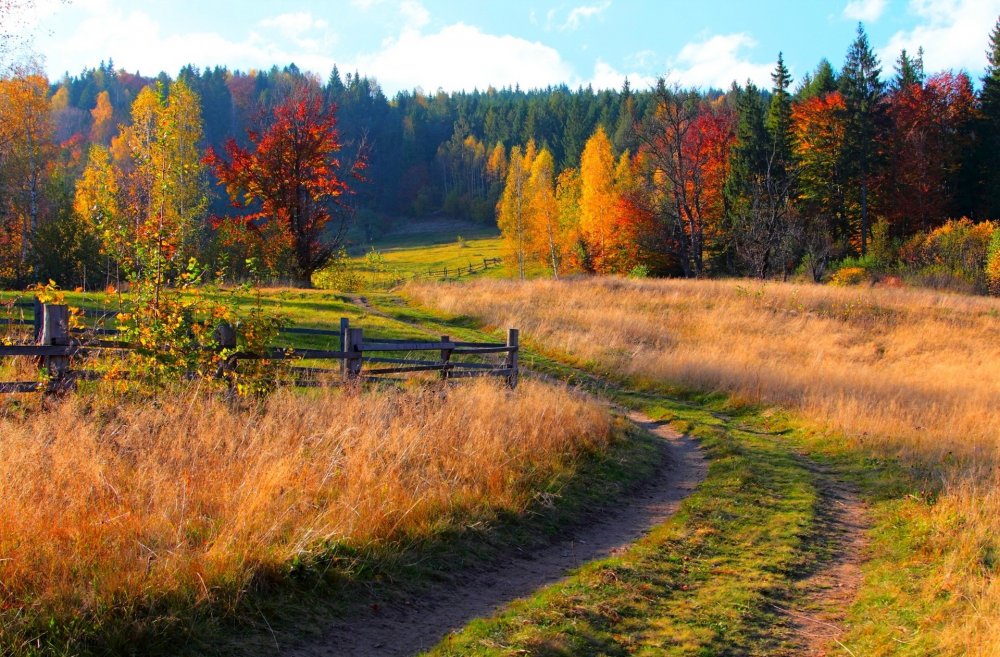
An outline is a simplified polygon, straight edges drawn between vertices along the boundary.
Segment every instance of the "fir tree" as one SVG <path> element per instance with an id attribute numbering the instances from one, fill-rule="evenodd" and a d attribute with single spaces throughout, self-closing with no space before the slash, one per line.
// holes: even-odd
<path id="1" fill-rule="evenodd" d="M 783 175 L 791 156 L 791 98 L 788 92 L 792 80 L 788 70 L 784 63 L 782 53 L 779 53 L 775 70 L 771 76 L 773 83 L 771 100 L 766 119 L 766 124 L 770 137 L 775 157 L 775 163 L 781 170 L 778 174 Z"/>
<path id="2" fill-rule="evenodd" d="M 878 165 L 877 141 L 882 128 L 884 91 L 884 84 L 880 79 L 881 69 L 877 58 L 872 50 L 863 27 L 859 22 L 856 38 L 848 52 L 839 85 L 846 107 L 844 162 L 853 186 L 858 190 L 860 251 L 863 256 L 867 253 L 867 243 L 870 230 L 870 195 L 875 171 Z"/>
<path id="3" fill-rule="evenodd" d="M 923 50 L 922 47 L 918 50 L 917 58 L 911 58 L 905 49 L 902 50 L 896 64 L 896 76 L 893 82 L 893 88 L 898 89 L 906 89 L 916 85 L 922 85 L 925 78 L 923 63 Z"/>
<path id="4" fill-rule="evenodd" d="M 982 185 L 982 199 L 980 205 L 985 216 L 992 217 L 1000 217 L 1000 17 L 990 35 L 989 49 L 987 53 L 988 65 L 982 81 L 981 102 L 983 128 L 980 152 L 980 165 Z"/>

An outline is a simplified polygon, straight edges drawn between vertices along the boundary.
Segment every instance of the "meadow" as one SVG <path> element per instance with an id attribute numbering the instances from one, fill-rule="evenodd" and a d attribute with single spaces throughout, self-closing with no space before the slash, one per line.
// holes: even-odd
<path id="1" fill-rule="evenodd" d="M 1000 653 L 1000 583 L 996 577 L 1000 508 L 1000 343 L 994 338 L 1000 325 L 1000 302 L 994 299 L 906 289 L 846 288 L 737 281 L 630 280 L 608 278 L 553 282 L 477 281 L 461 285 L 410 285 L 406 294 L 421 304 L 477 319 L 488 326 L 518 325 L 536 350 L 639 387 L 667 385 L 675 389 L 723 392 L 737 404 L 775 406 L 791 410 L 818 435 L 857 455 L 877 471 L 887 463 L 900 463 L 912 492 L 902 500 L 873 499 L 875 544 L 855 613 L 858 627 L 886 635 L 874 641 L 873 654 L 896 654 L 886 626 L 886 610 L 898 605 L 941 654 L 992 655 Z"/>
<path id="2" fill-rule="evenodd" d="M 106 384 L 88 384 L 64 399 L 7 395 L 0 397 L 0 616 L 0 654 L 83 654 L 121 651 L 134 644 L 146 651 L 170 652 L 171 636 L 189 631 L 196 617 L 238 618 L 247 598 L 288 581 L 339 581 L 327 596 L 340 601 L 354 586 L 416 546 L 461 536 L 470 527 L 490 527 L 501 518 L 521 518 L 553 482 L 571 480 L 580 465 L 605 452 L 620 436 L 605 406 L 562 386 L 527 381 L 513 391 L 496 381 L 477 380 L 449 386 L 425 380 L 408 385 L 302 391 L 283 389 L 262 400 L 227 401 L 210 382 L 193 382 L 150 394 L 121 395 Z M 415 336 L 420 330 L 371 314 L 332 293 L 271 290 L 257 300 L 297 325 L 334 326 L 342 315 L 380 336 Z M 69 293 L 69 301 L 99 307 L 113 302 L 100 294 Z M 11 359 L 0 374 L 30 377 L 34 365 Z"/>

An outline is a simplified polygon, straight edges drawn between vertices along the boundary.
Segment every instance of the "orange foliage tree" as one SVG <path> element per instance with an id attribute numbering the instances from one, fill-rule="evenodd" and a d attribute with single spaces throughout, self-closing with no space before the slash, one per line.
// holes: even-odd
<path id="1" fill-rule="evenodd" d="M 221 185 L 225 186 L 234 207 L 244 212 L 230 220 L 238 223 L 248 236 L 261 241 L 262 247 L 289 245 L 295 264 L 294 278 L 303 287 L 311 286 L 311 275 L 330 261 L 343 239 L 350 207 L 345 198 L 353 192 L 349 180 L 361 181 L 366 160 L 359 154 L 350 165 L 342 163 L 338 156 L 342 147 L 336 120 L 336 107 L 325 105 L 319 93 L 303 84 L 273 110 L 273 122 L 262 133 L 247 131 L 251 148 L 244 148 L 231 138 L 225 145 L 225 158 L 210 148 L 203 161 L 213 167 Z M 270 233 L 282 237 L 270 243 L 260 239 Z"/>
<path id="2" fill-rule="evenodd" d="M 824 95 L 813 97 L 793 105 L 792 112 L 793 153 L 799 167 L 797 204 L 803 216 L 821 228 L 813 233 L 822 236 L 824 243 L 830 239 L 837 241 L 847 238 L 852 234 L 846 211 L 847 198 L 842 163 L 845 134 L 844 114 L 846 106 L 840 92 L 832 92 Z M 816 243 L 816 258 L 824 260 L 830 256 L 827 245 Z"/>
<path id="3" fill-rule="evenodd" d="M 590 270 L 600 273 L 609 273 L 611 269 L 611 254 L 615 238 L 613 217 L 620 198 L 614 184 L 615 163 L 611 143 L 602 126 L 598 126 L 594 133 L 587 141 L 581 156 L 580 171 L 579 225 L 583 243 L 587 252 L 586 260 Z"/>
<path id="4" fill-rule="evenodd" d="M 42 74 L 27 72 L 0 80 L 0 277 L 21 280 L 28 276 L 30 267 L 29 254 L 31 239 L 38 227 L 44 208 L 46 183 L 50 166 L 54 158 L 53 126 L 48 98 L 48 81 Z"/>
<path id="5" fill-rule="evenodd" d="M 705 254 L 720 234 L 724 205 L 723 191 L 729 164 L 729 155 L 735 136 L 735 117 L 733 111 L 720 100 L 715 102 L 704 101 L 696 92 L 668 89 L 662 79 L 655 92 L 657 104 L 641 134 L 643 154 L 652 169 L 652 179 L 657 189 L 657 199 L 668 233 L 667 241 L 673 244 L 680 267 L 686 276 L 702 276 L 705 271 Z"/>

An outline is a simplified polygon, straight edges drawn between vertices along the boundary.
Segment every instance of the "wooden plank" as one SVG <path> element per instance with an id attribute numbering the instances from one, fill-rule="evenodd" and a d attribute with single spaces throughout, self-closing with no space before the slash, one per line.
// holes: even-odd
<path id="1" fill-rule="evenodd" d="M 47 383 L 39 382 L 0 382 L 0 394 L 10 394 L 35 392 L 47 388 Z"/>
<path id="2" fill-rule="evenodd" d="M 452 344 L 459 348 L 464 347 L 498 348 L 505 348 L 508 346 L 504 343 L 484 343 L 474 342 L 452 341 Z"/>
<path id="3" fill-rule="evenodd" d="M 79 347 L 64 345 L 10 345 L 6 346 L 0 345 L 0 357 L 22 356 L 37 357 L 57 357 L 74 355 L 79 351 Z"/>
<path id="4" fill-rule="evenodd" d="M 279 333 L 284 334 L 331 336 L 336 337 L 340 336 L 340 330 L 320 329 L 301 327 L 283 327 L 279 329 Z"/>
<path id="5" fill-rule="evenodd" d="M 503 353 L 509 353 L 516 350 L 516 347 L 505 346 L 501 347 L 479 347 L 461 348 L 455 349 L 453 353 L 457 355 L 462 354 L 480 354 Z"/>
<path id="6" fill-rule="evenodd" d="M 33 326 L 34 324 L 33 320 L 19 319 L 12 319 L 0 318 L 0 325 L 17 326 Z"/>
<path id="7" fill-rule="evenodd" d="M 266 355 L 262 355 L 247 353 L 241 353 L 237 354 L 237 358 L 242 359 L 262 359 L 260 358 L 275 360 L 298 360 L 313 359 L 317 360 L 328 359 L 346 359 L 352 356 L 350 353 L 339 351 L 308 349 L 288 349 L 272 348 L 267 351 Z"/>
<path id="8" fill-rule="evenodd" d="M 364 370 L 363 373 L 369 376 L 387 374 L 408 373 L 412 372 L 439 371 L 443 370 L 445 366 L 440 364 L 435 365 L 421 366 L 408 366 L 393 368 L 385 368 Z"/>
<path id="9" fill-rule="evenodd" d="M 440 364 L 439 361 L 420 360 L 382 357 L 365 357 L 361 360 L 366 363 L 379 363 L 405 365 L 427 365 Z"/>
<path id="10" fill-rule="evenodd" d="M 362 351 L 435 351 L 443 349 L 455 349 L 454 343 L 448 342 L 406 342 L 392 343 L 377 341 L 376 342 L 362 343 L 361 347 Z"/>

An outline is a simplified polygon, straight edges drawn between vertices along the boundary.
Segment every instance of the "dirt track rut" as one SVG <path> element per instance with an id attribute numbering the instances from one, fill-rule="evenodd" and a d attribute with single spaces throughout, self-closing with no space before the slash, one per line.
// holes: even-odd
<path id="1" fill-rule="evenodd" d="M 450 632 L 459 629 L 472 619 L 490 614 L 507 603 L 563 578 L 573 569 L 622 549 L 675 513 L 681 501 L 704 479 L 707 469 L 706 462 L 696 442 L 639 413 L 631 413 L 630 419 L 662 438 L 663 464 L 653 478 L 634 493 L 564 539 L 530 555 L 506 557 L 488 570 L 471 574 L 458 584 L 440 585 L 412 600 L 381 605 L 365 616 L 336 623 L 329 627 L 320 641 L 280 653 L 297 657 L 393 657 L 414 655 L 433 646 Z"/>

